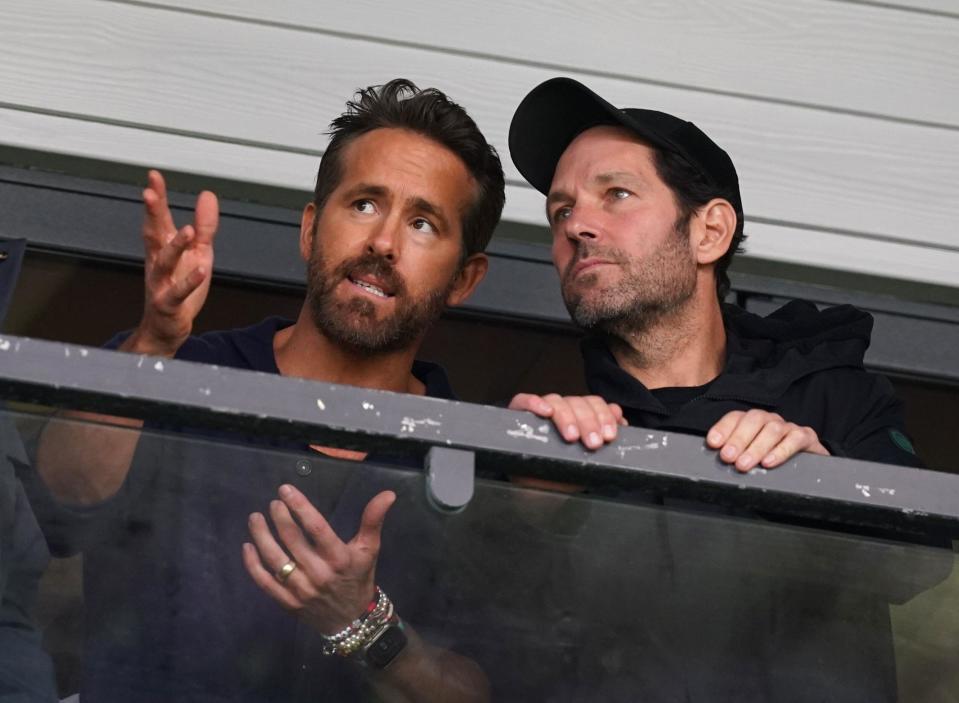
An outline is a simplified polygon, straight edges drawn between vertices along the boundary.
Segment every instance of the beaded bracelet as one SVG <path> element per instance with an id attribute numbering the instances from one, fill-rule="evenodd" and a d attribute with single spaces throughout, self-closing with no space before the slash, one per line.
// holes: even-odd
<path id="1" fill-rule="evenodd" d="M 323 654 L 328 655 L 335 654 L 346 657 L 361 649 L 375 638 L 390 622 L 394 615 L 392 602 L 380 588 L 376 587 L 374 597 L 363 614 L 340 631 L 330 636 L 324 636 Z"/>

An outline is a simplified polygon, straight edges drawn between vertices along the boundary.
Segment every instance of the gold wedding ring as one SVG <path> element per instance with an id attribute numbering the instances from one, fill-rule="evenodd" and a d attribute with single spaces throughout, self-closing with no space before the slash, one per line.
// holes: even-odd
<path id="1" fill-rule="evenodd" d="M 296 570 L 297 566 L 296 562 L 294 560 L 290 560 L 279 569 L 275 574 L 276 580 L 282 584 L 286 582 L 292 573 Z"/>

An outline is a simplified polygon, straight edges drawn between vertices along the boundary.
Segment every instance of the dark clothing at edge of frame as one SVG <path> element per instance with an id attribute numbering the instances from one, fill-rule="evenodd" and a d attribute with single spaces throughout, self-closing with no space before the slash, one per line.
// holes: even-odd
<path id="1" fill-rule="evenodd" d="M 863 356 L 869 345 L 873 321 L 870 315 L 851 306 L 839 306 L 819 311 L 811 302 L 795 300 L 764 318 L 730 305 L 722 306 L 727 336 L 727 360 L 723 372 L 696 396 L 672 412 L 662 401 L 675 389 L 651 390 L 620 368 L 603 342 L 595 338 L 586 339 L 582 348 L 590 391 L 622 406 L 628 422 L 635 426 L 702 435 L 729 411 L 757 408 L 777 413 L 792 423 L 812 427 L 832 455 L 916 467 L 922 466 L 905 434 L 902 406 L 887 378 L 863 370 Z"/>
<path id="2" fill-rule="evenodd" d="M 227 438 L 223 433 L 186 431 L 163 435 L 142 433 L 127 480 L 115 496 L 90 508 L 73 509 L 47 501 L 48 512 L 38 511 L 55 554 L 84 550 L 85 637 L 80 699 L 86 703 L 101 701 L 233 701 L 360 700 L 368 694 L 361 666 L 321 654 L 319 636 L 260 591 L 246 572 L 241 559 L 241 544 L 248 540 L 247 516 L 267 509 L 281 483 L 292 483 L 306 494 L 344 540 L 354 535 L 367 500 L 383 489 L 397 490 L 397 502 L 387 519 L 377 579 L 396 605 L 398 613 L 435 645 L 449 645 L 418 614 L 442 612 L 430 601 L 429 577 L 417 568 L 417 551 L 398 542 L 405 540 L 426 550 L 431 536 L 440 534 L 429 511 L 409 506 L 425 499 L 419 482 L 402 480 L 407 471 L 388 472 L 328 461 L 301 444 L 250 437 L 240 444 L 208 442 L 209 438 Z M 252 327 L 189 338 L 177 354 L 179 359 L 277 373 L 272 337 L 291 322 L 271 317 Z M 433 397 L 451 396 L 446 374 L 436 365 L 417 362 L 412 370 Z M 303 462 L 313 469 L 303 476 Z"/>
<path id="3" fill-rule="evenodd" d="M 31 616 L 39 581 L 49 560 L 49 552 L 15 470 L 16 466 L 26 466 L 26 458 L 20 435 L 9 418 L 0 417 L 0 701 L 47 702 L 57 700 L 52 663 L 41 645 L 41 637 Z M 0 324 L 5 320 L 7 309 L 14 293 L 26 247 L 26 240 L 0 238 Z"/>
<path id="4" fill-rule="evenodd" d="M 52 663 L 41 647 L 41 638 L 30 616 L 36 597 L 38 584 L 49 559 L 48 549 L 14 469 L 14 461 L 25 466 L 25 458 L 18 434 L 9 421 L 0 420 L 0 550 L 0 701 L 48 702 L 57 700 Z"/>

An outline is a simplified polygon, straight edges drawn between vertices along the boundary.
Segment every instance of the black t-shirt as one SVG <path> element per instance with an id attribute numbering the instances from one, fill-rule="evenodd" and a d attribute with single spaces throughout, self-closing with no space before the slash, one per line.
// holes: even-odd
<path id="1" fill-rule="evenodd" d="M 655 389 L 651 389 L 652 395 L 661 403 L 666 407 L 670 414 L 675 414 L 684 406 L 691 401 L 704 395 L 709 388 L 712 382 L 700 386 L 692 387 L 667 387 Z"/>

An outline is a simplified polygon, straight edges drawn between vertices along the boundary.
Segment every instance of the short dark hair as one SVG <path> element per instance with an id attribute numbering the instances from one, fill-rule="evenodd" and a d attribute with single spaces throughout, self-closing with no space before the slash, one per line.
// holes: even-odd
<path id="1" fill-rule="evenodd" d="M 679 221 L 686 223 L 697 210 L 714 198 L 724 198 L 732 204 L 738 221 L 728 250 L 715 264 L 716 285 L 718 299 L 722 302 L 730 290 L 731 286 L 727 271 L 734 254 L 744 252 L 744 215 L 736 195 L 712 183 L 701 170 L 693 165 L 680 154 L 653 146 L 655 153 L 654 162 L 658 175 L 672 191 L 680 212 Z"/>
<path id="2" fill-rule="evenodd" d="M 463 108 L 449 99 L 442 91 L 432 88 L 420 89 L 408 79 L 394 79 L 381 86 L 372 86 L 358 90 L 352 100 L 348 102 L 346 112 L 331 122 L 329 134 L 331 139 L 320 163 L 314 194 L 314 204 L 319 212 L 342 179 L 341 151 L 351 142 L 364 134 L 380 128 L 406 129 L 427 137 L 447 148 L 460 158 L 477 184 L 476 199 L 462 216 L 463 258 L 485 249 L 500 218 L 505 200 L 505 181 L 501 162 L 498 155 Z"/>

